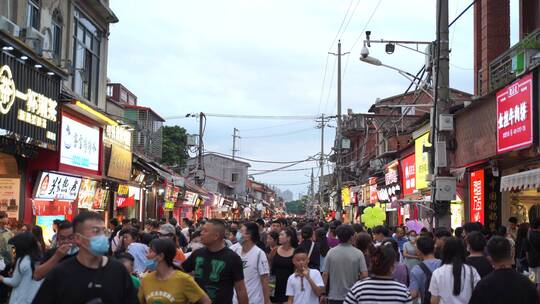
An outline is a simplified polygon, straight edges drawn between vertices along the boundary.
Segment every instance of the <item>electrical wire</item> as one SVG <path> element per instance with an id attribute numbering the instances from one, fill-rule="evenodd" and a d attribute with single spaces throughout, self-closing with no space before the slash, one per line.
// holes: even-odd
<path id="1" fill-rule="evenodd" d="M 294 166 L 300 164 L 300 162 L 296 163 L 295 163 L 288 165 L 287 165 L 277 168 L 269 170 L 263 172 L 253 173 L 249 175 L 259 175 L 271 173 L 279 171 L 283 169 L 289 168 Z"/>
<path id="2" fill-rule="evenodd" d="M 243 139 L 247 139 L 262 138 L 276 137 L 287 136 L 296 134 L 309 131 L 315 130 L 317 129 L 312 128 L 308 128 L 306 129 L 302 129 L 288 132 L 284 133 L 279 133 L 266 135 L 254 136 L 244 136 Z"/>
<path id="3" fill-rule="evenodd" d="M 262 172 L 270 171 L 281 172 L 292 172 L 305 171 L 309 171 L 309 170 L 318 168 L 321 169 L 318 167 L 310 167 L 312 168 L 307 168 L 289 169 L 279 169 L 278 167 L 278 170 L 272 169 L 249 169 L 249 171 Z"/>
<path id="4" fill-rule="evenodd" d="M 232 114 L 210 113 L 204 113 L 205 116 L 210 117 L 228 118 L 249 119 L 256 119 L 271 120 L 275 119 L 280 120 L 315 120 L 318 116 L 304 115 L 260 115 L 238 114 Z M 186 117 L 185 115 L 173 115 L 164 119 L 167 120 L 184 119 L 190 116 Z"/>
<path id="5" fill-rule="evenodd" d="M 334 60 L 334 63 L 331 76 L 327 98 L 324 109 L 324 111 L 322 112 L 326 112 L 332 91 L 333 86 L 333 82 L 336 69 L 337 60 L 337 56 Z"/>
<path id="6" fill-rule="evenodd" d="M 254 128 L 238 130 L 244 132 L 249 132 L 253 131 L 270 129 L 283 127 L 284 126 L 294 125 L 298 124 L 305 123 L 304 121 L 297 121 L 289 123 L 275 125 L 263 127 Z"/>
<path id="7" fill-rule="evenodd" d="M 235 156 L 235 159 L 242 159 L 242 160 L 254 162 L 259 163 L 264 163 L 283 164 L 287 164 L 305 162 L 316 160 L 319 160 L 314 158 L 314 156 L 310 156 L 307 158 L 302 160 L 288 161 L 279 161 L 261 160 L 257 160 L 243 157 Z M 207 153 L 214 154 L 226 157 L 228 157 L 232 158 L 232 155 L 230 155 L 218 152 L 211 151 L 207 151 Z"/>
<path id="8" fill-rule="evenodd" d="M 344 33 L 345 33 L 351 21 L 354 16 L 357 9 L 361 1 L 362 0 L 358 0 L 345 26 L 341 34 L 340 39 L 342 38 L 343 34 Z"/>
<path id="9" fill-rule="evenodd" d="M 349 13 L 351 7 L 354 0 L 350 0 L 350 2 L 347 9 L 345 16 L 343 18 L 337 33 L 336 34 L 329 48 L 329 53 L 332 49 L 332 48 L 334 45 L 340 34 L 346 19 Z"/>
<path id="10" fill-rule="evenodd" d="M 279 184 L 267 183 L 268 185 L 275 186 L 291 186 L 306 185 L 311 183 L 309 182 L 305 182 L 301 183 L 289 183 Z"/>
<path id="11" fill-rule="evenodd" d="M 464 13 L 468 11 L 476 2 L 476 0 L 473 0 L 472 3 L 471 3 L 456 17 L 453 21 L 449 23 L 449 27 L 450 27 L 460 18 L 464 15 Z M 439 17 L 440 19 L 440 16 Z"/>

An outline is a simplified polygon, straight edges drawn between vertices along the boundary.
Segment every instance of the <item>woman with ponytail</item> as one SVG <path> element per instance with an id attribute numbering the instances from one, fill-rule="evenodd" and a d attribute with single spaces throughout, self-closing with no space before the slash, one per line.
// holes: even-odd
<path id="1" fill-rule="evenodd" d="M 197 284 L 191 276 L 179 270 L 173 262 L 176 252 L 176 246 L 171 239 L 156 239 L 151 242 L 147 256 L 148 261 L 146 264 L 148 270 L 154 270 L 142 278 L 138 296 L 141 304 L 172 303 L 171 299 L 175 299 L 175 303 L 201 303 L 210 304 L 211 302 L 209 298 L 206 294 Z"/>
<path id="2" fill-rule="evenodd" d="M 466 253 L 464 244 L 462 240 L 454 237 L 450 237 L 445 239 L 444 245 L 442 251 L 443 258 L 442 261 L 443 265 L 433 272 L 429 289 L 431 296 L 431 304 L 458 303 L 467 304 L 470 299 L 475 286 L 480 281 L 480 277 L 475 268 L 469 265 L 465 264 Z"/>
<path id="3" fill-rule="evenodd" d="M 371 256 L 371 275 L 369 278 L 359 281 L 352 286 L 348 293 L 344 303 L 348 304 L 371 303 L 410 303 L 412 300 L 407 286 L 394 280 L 392 275 L 397 257 L 397 254 L 391 246 L 380 246 L 375 248 Z"/>

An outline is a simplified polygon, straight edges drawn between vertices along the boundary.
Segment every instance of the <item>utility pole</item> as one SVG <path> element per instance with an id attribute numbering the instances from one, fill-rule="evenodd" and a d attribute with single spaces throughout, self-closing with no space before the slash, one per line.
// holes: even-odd
<path id="1" fill-rule="evenodd" d="M 440 130 L 439 125 L 441 114 L 449 114 L 450 107 L 449 72 L 449 37 L 448 0 L 437 0 L 436 10 L 437 30 L 437 40 L 435 45 L 433 61 L 434 74 L 436 78 L 434 87 L 436 99 L 435 102 L 435 116 L 432 122 L 434 125 L 432 129 L 436 131 L 432 136 L 432 157 L 431 161 L 434 174 L 432 180 L 432 197 L 434 209 L 436 210 L 436 226 L 450 227 L 451 223 L 450 212 L 450 202 L 446 201 L 437 201 L 435 190 L 436 178 L 442 176 L 449 176 L 449 172 L 448 163 L 444 164 L 437 160 L 437 158 L 447 159 L 447 143 L 452 139 L 449 133 Z M 438 150 L 443 148 L 443 152 Z"/>
<path id="2" fill-rule="evenodd" d="M 203 157 L 203 131 L 204 133 L 203 119 L 206 120 L 206 118 L 203 112 L 199 112 L 199 133 L 198 152 L 198 156 L 197 171 L 195 177 L 197 184 L 201 185 L 204 184 L 204 180 L 205 178 L 204 174 Z"/>
<path id="3" fill-rule="evenodd" d="M 318 189 L 319 195 L 319 203 L 322 208 L 323 202 L 324 204 L 323 195 L 323 188 L 324 166 L 324 131 L 326 122 L 324 114 L 322 114 L 320 118 L 321 119 L 316 122 L 321 123 L 317 126 L 322 129 L 321 130 L 321 148 L 319 162 L 320 169 L 319 190 Z"/>
<path id="4" fill-rule="evenodd" d="M 232 134 L 233 140 L 232 157 L 233 161 L 235 159 L 236 153 L 237 152 L 239 152 L 240 151 L 236 149 L 236 141 L 237 137 L 239 140 L 241 137 L 237 135 L 237 134 L 239 130 L 236 128 L 234 128 L 233 131 L 233 136 Z"/>
<path id="5" fill-rule="evenodd" d="M 349 54 L 349 52 L 343 53 L 341 51 L 341 42 L 339 39 L 338 44 L 338 50 L 337 54 L 329 52 L 329 54 L 337 56 L 338 63 L 337 66 L 338 71 L 337 76 L 337 120 L 336 137 L 337 141 L 336 152 L 336 174 L 337 202 L 337 209 L 340 220 L 341 218 L 342 205 L 341 188 L 341 166 L 342 140 L 342 135 L 341 128 L 342 126 L 341 113 L 341 57 L 344 55 Z"/>

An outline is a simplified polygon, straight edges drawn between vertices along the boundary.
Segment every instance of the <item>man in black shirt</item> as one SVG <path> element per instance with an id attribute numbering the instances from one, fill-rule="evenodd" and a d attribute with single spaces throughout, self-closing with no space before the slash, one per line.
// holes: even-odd
<path id="1" fill-rule="evenodd" d="M 187 260 L 182 263 L 182 267 L 188 274 L 192 272 L 195 279 L 198 284 L 208 295 L 214 304 L 228 304 L 232 303 L 233 293 L 233 287 L 236 292 L 239 304 L 248 304 L 248 296 L 244 282 L 243 263 L 240 257 L 230 249 L 225 246 L 224 241 L 226 227 L 223 222 L 219 220 L 209 220 L 203 227 L 201 233 L 201 241 L 206 247 L 198 249 L 191 254 Z"/>
<path id="2" fill-rule="evenodd" d="M 46 277 L 32 303 L 39 304 L 106 303 L 134 304 L 139 302 L 130 276 L 125 268 L 120 262 L 104 257 L 109 247 L 108 240 L 104 233 L 106 228 L 103 220 L 100 215 L 94 212 L 83 212 L 76 216 L 73 222 L 75 234 L 75 241 L 80 249 L 75 258 L 68 259 L 54 268 Z"/>
<path id="3" fill-rule="evenodd" d="M 486 246 L 486 240 L 483 234 L 477 231 L 473 231 L 467 235 L 467 244 L 468 250 L 470 254 L 466 259 L 466 263 L 474 267 L 482 278 L 484 277 L 493 271 L 493 267 L 488 260 L 484 255 L 484 250 Z"/>
<path id="4" fill-rule="evenodd" d="M 35 269 L 33 275 L 34 280 L 40 280 L 44 278 L 56 265 L 65 260 L 76 255 L 79 249 L 75 243 L 75 235 L 74 235 L 72 223 L 68 221 L 61 221 L 57 226 L 56 246 L 45 253 L 39 265 Z"/>
<path id="5" fill-rule="evenodd" d="M 302 243 L 299 244 L 298 248 L 305 250 L 308 255 L 309 260 L 308 267 L 312 269 L 320 270 L 320 245 L 312 241 L 313 233 L 313 229 L 311 225 L 307 225 L 301 228 Z"/>
<path id="6" fill-rule="evenodd" d="M 525 250 L 529 268 L 529 271 L 535 273 L 537 288 L 540 286 L 540 218 L 535 218 L 531 223 L 531 230 L 527 239 L 524 244 L 524 250 Z"/>
<path id="7" fill-rule="evenodd" d="M 512 269 L 513 262 L 510 241 L 503 237 L 499 236 L 494 236 L 488 241 L 487 250 L 495 270 L 491 273 L 479 281 L 472 294 L 469 304 L 506 304 L 510 303 L 515 304 L 533 304 L 540 303 L 534 284 L 525 276 Z"/>

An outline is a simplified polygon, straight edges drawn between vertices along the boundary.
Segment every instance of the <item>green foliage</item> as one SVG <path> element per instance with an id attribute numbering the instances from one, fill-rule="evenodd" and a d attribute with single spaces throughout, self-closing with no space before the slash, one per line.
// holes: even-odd
<path id="1" fill-rule="evenodd" d="M 162 152 L 162 163 L 171 166 L 175 172 L 180 173 L 182 168 L 185 164 L 188 157 L 187 146 L 187 134 L 185 129 L 179 126 L 164 126 L 162 134 L 163 135 Z"/>
<path id="2" fill-rule="evenodd" d="M 296 200 L 294 201 L 286 202 L 286 209 L 287 213 L 291 213 L 299 215 L 302 215 L 306 213 L 305 205 L 305 201 L 303 200 Z"/>

